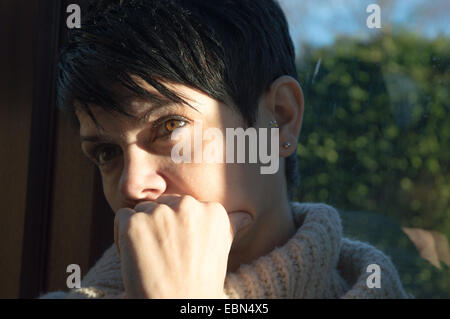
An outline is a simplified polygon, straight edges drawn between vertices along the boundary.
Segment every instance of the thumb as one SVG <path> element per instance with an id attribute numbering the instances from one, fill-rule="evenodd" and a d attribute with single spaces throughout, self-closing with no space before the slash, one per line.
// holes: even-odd
<path id="1" fill-rule="evenodd" d="M 235 211 L 237 212 L 233 212 L 229 213 L 229 218 L 231 226 L 231 230 L 233 238 L 240 230 L 252 223 L 252 217 L 249 213 L 240 211 Z"/>

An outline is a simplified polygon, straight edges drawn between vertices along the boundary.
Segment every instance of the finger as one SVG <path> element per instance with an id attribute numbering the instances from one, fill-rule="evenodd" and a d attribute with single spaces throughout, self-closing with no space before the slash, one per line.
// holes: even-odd
<path id="1" fill-rule="evenodd" d="M 160 204 L 164 204 L 168 206 L 173 208 L 177 206 L 179 204 L 183 197 L 180 195 L 175 194 L 173 195 L 163 195 L 159 196 L 156 200 L 156 202 Z"/>
<path id="2" fill-rule="evenodd" d="M 238 211 L 237 212 L 233 212 L 228 215 L 229 217 L 231 228 L 232 237 L 234 238 L 237 233 L 252 223 L 252 218 L 250 214 L 246 212 Z"/>
<path id="3" fill-rule="evenodd" d="M 152 201 L 145 201 L 138 203 L 134 208 L 134 210 L 137 212 L 149 212 L 155 209 L 158 205 L 156 202 Z"/>
<path id="4" fill-rule="evenodd" d="M 179 195 L 174 194 L 176 195 L 162 195 L 153 201 L 144 201 L 137 204 L 134 208 L 135 211 L 140 212 L 150 212 L 154 210 L 158 205 L 159 204 L 165 204 L 171 207 L 176 207 L 182 198 L 182 197 L 183 196 Z"/>
<path id="5" fill-rule="evenodd" d="M 132 209 L 128 208 L 121 208 L 116 212 L 114 220 L 114 241 L 120 258 L 119 234 L 120 228 L 120 224 L 123 224 L 124 220 L 130 218 L 134 213 L 135 215 L 136 211 Z"/>

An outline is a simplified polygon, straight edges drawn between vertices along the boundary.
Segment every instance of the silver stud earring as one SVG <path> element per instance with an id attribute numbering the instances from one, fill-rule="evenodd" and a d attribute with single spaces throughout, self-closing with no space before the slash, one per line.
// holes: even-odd
<path id="1" fill-rule="evenodd" d="M 272 120 L 269 124 L 271 128 L 279 128 L 279 126 L 276 120 Z"/>
<path id="2" fill-rule="evenodd" d="M 291 147 L 291 143 L 289 142 L 287 142 L 283 144 L 284 149 L 289 149 Z"/>

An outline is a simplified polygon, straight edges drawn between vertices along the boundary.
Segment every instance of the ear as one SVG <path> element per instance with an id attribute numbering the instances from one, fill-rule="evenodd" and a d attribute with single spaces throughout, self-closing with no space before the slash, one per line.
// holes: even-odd
<path id="1" fill-rule="evenodd" d="M 271 114 L 277 122 L 279 127 L 280 149 L 280 157 L 287 157 L 296 151 L 297 144 L 303 121 L 304 103 L 303 93 L 299 84 L 293 77 L 287 76 L 281 76 L 273 82 L 269 90 L 266 94 L 266 106 Z M 286 149 L 284 146 L 288 141 L 292 146 Z"/>

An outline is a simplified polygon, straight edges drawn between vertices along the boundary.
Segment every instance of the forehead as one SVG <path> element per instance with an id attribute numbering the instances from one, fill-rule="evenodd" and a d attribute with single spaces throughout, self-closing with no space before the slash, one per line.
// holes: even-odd
<path id="1" fill-rule="evenodd" d="M 85 107 L 78 103 L 75 104 L 75 112 L 80 124 L 80 131 L 98 129 L 101 131 L 116 130 L 117 126 L 145 124 L 148 116 L 154 111 L 161 109 L 180 109 L 185 110 L 189 109 L 201 113 L 206 114 L 214 112 L 214 104 L 220 104 L 198 90 L 192 89 L 182 85 L 170 85 L 166 84 L 167 87 L 186 101 L 189 105 L 176 104 L 159 94 L 153 87 L 146 85 L 145 89 L 158 98 L 160 102 L 154 101 L 140 97 L 130 96 L 125 98 L 123 104 L 123 111 L 130 115 L 130 116 L 95 105 L 88 105 Z"/>
<path id="2" fill-rule="evenodd" d="M 177 104 L 164 97 L 153 87 L 145 82 L 139 84 L 150 93 L 160 99 L 160 103 L 153 102 L 141 97 L 129 96 L 124 104 L 124 111 L 132 116 L 128 116 L 93 105 L 89 105 L 89 109 L 96 121 L 78 104 L 75 111 L 80 123 L 80 135 L 91 135 L 98 130 L 103 134 L 123 134 L 128 130 L 143 127 L 148 121 L 147 115 L 153 114 L 154 110 L 162 109 L 175 111 L 177 113 L 181 112 L 185 115 L 192 115 L 196 118 L 208 121 L 212 120 L 216 121 L 220 119 L 230 125 L 236 121 L 243 121 L 241 114 L 232 107 L 214 99 L 202 91 L 179 84 L 175 84 L 164 82 L 165 86 L 180 97 L 190 105 Z"/>
<path id="3" fill-rule="evenodd" d="M 83 108 L 80 103 L 75 103 L 75 113 L 80 123 L 81 127 L 85 126 L 101 128 L 103 126 L 100 122 L 110 122 L 111 120 L 118 121 L 127 121 L 136 120 L 141 118 L 155 105 L 150 100 L 139 97 L 133 94 L 121 87 L 117 87 L 114 89 L 118 91 L 121 98 L 122 111 L 132 116 L 127 116 L 119 112 L 100 107 L 100 106 L 90 104 Z M 161 104 L 169 104 L 170 102 L 158 92 L 155 88 L 139 78 L 133 76 L 133 80 L 140 86 L 152 95 L 161 100 Z M 177 93 L 176 91 L 177 87 L 173 85 L 170 89 Z M 100 126 L 96 126 L 96 122 L 101 125 Z M 165 84 L 169 89 L 169 86 L 166 82 Z"/>
<path id="4" fill-rule="evenodd" d="M 97 122 L 114 119 L 114 120 L 133 119 L 138 119 L 145 115 L 154 105 L 150 101 L 138 98 L 134 98 L 129 100 L 124 103 L 123 111 L 131 116 L 127 116 L 116 111 L 105 108 L 95 105 L 90 104 L 84 107 L 77 103 L 75 105 L 75 113 L 80 122 L 81 125 L 95 125 L 94 117 Z"/>
<path id="5" fill-rule="evenodd" d="M 156 106 L 149 101 L 145 101 L 138 99 L 128 102 L 124 110 L 128 115 L 120 113 L 116 111 L 107 110 L 101 107 L 93 105 L 94 106 L 89 106 L 90 115 L 85 109 L 78 108 L 76 112 L 80 125 L 80 136 L 86 136 L 98 135 L 107 136 L 125 136 L 127 132 L 138 131 L 147 124 L 147 119 L 150 112 L 162 107 L 171 108 L 170 104 Z"/>

